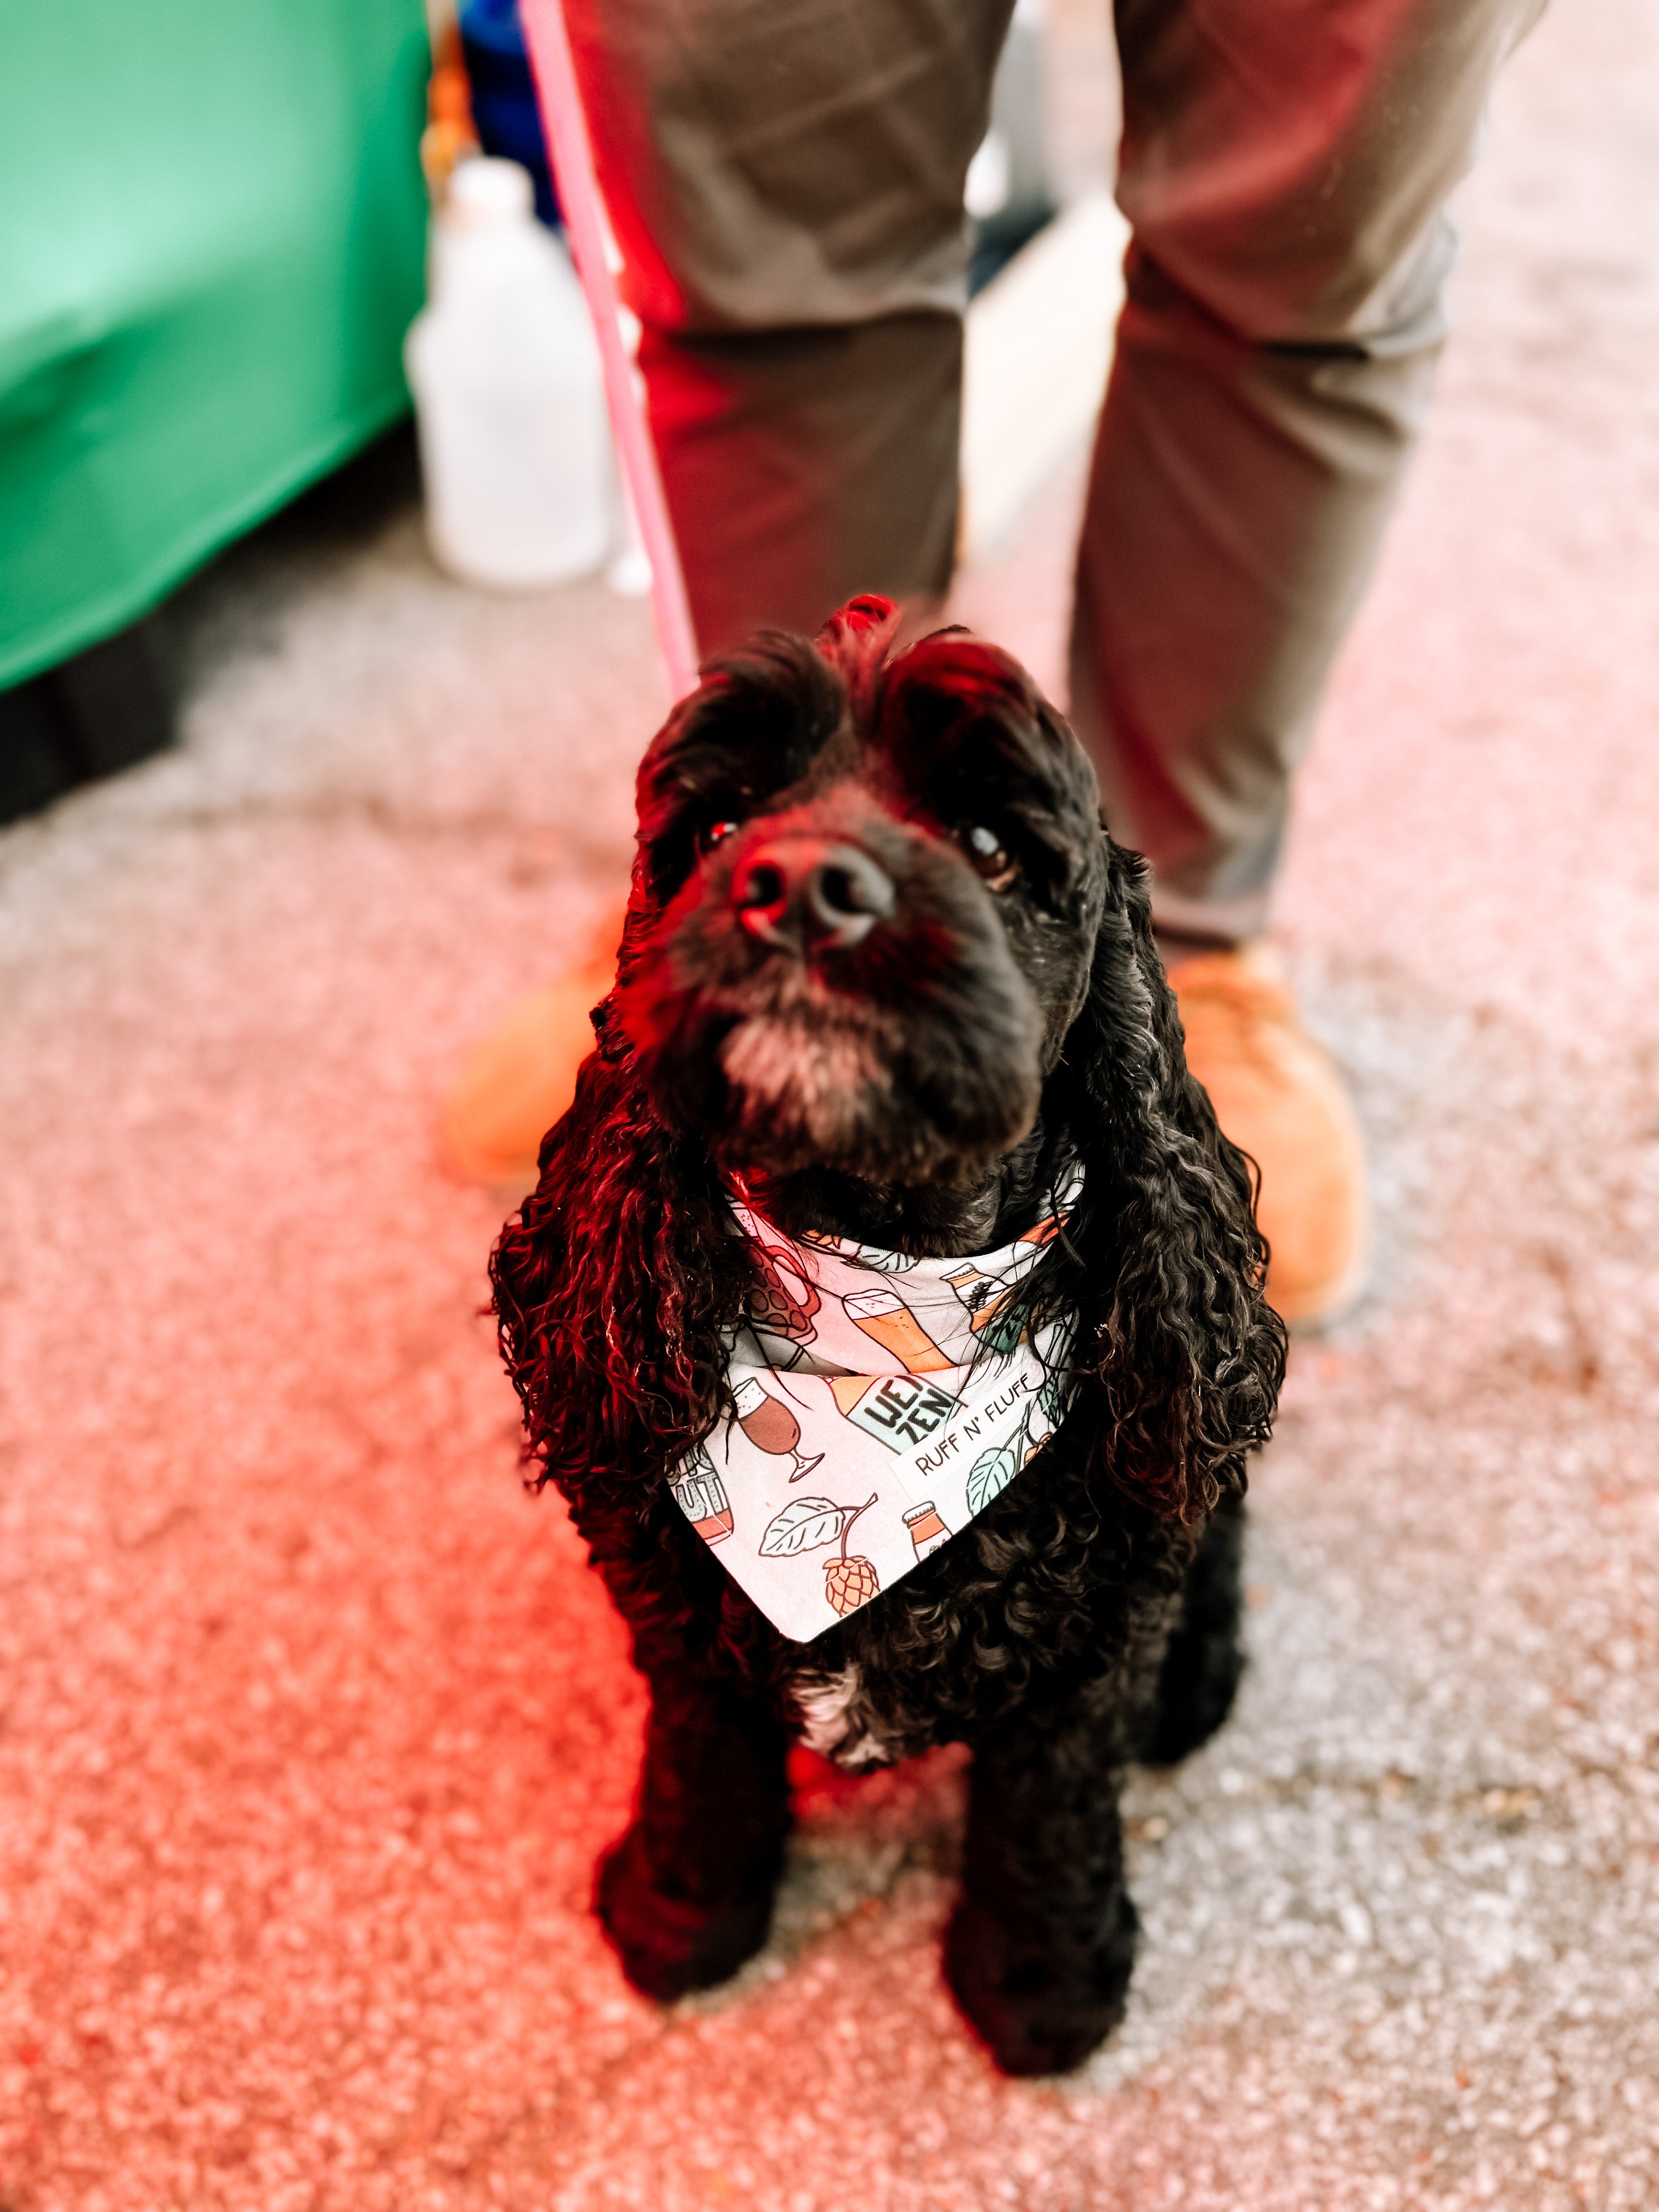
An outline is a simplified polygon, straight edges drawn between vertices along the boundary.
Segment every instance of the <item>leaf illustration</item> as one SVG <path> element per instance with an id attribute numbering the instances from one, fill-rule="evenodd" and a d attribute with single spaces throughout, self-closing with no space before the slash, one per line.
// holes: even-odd
<path id="1" fill-rule="evenodd" d="M 967 1501 L 970 1515 L 976 1516 L 1012 1480 L 1018 1468 L 1013 1451 L 1006 1447 L 993 1447 L 976 1458 L 967 1478 Z"/>
<path id="2" fill-rule="evenodd" d="M 804 1550 L 820 1547 L 837 1540 L 847 1510 L 825 1498 L 808 1497 L 794 1499 L 775 1516 L 766 1529 L 758 1548 L 762 1557 L 792 1556 Z"/>

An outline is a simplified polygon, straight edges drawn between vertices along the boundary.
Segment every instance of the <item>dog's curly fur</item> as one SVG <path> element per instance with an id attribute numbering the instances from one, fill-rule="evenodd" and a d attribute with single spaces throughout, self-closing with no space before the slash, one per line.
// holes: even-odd
<path id="1" fill-rule="evenodd" d="M 1152 936 L 1142 864 L 1102 829 L 1092 771 L 1065 723 L 1007 655 L 953 631 L 894 654 L 892 609 L 871 599 L 844 608 L 814 643 L 776 632 L 711 666 L 656 738 L 639 772 L 639 853 L 617 974 L 570 1110 L 544 1142 L 539 1186 L 501 1236 L 491 1266 L 504 1354 L 524 1406 L 536 1482 L 557 1484 L 629 1628 L 652 1703 L 636 1818 L 600 1867 L 597 1905 L 630 1979 L 663 1998 L 724 1978 L 764 1940 L 787 1823 L 785 1751 L 806 1719 L 832 1714 L 844 1759 L 896 1759 L 954 1739 L 974 1751 L 962 1897 L 946 1940 L 946 1972 L 965 2012 L 1008 2071 L 1057 2071 L 1079 2063 L 1120 2017 L 1135 1943 L 1115 1798 L 1128 1759 L 1179 1758 L 1224 1718 L 1237 1679 L 1237 1568 L 1247 1452 L 1267 1437 L 1285 1364 L 1284 1328 L 1267 1306 L 1248 1170 L 1184 1066 L 1180 1026 Z M 1069 1410 L 1040 1455 L 971 1526 L 869 1605 L 806 1646 L 787 1641 L 733 1583 L 671 1500 L 666 1478 L 730 1409 L 725 1346 L 764 1290 L 749 1248 L 733 1234 L 723 1178 L 741 1174 L 776 1221 L 931 1255 L 989 1249 L 1033 1224 L 1074 1169 L 1082 1194 L 1019 1293 L 1031 1322 L 1076 1313 Z M 779 838 L 851 843 L 893 888 L 892 907 L 850 947 L 756 934 L 744 905 Z"/>

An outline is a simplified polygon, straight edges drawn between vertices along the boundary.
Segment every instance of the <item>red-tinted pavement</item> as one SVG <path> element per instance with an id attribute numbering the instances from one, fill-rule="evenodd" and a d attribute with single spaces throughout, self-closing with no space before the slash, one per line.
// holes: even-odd
<path id="1" fill-rule="evenodd" d="M 432 1169 L 430 1104 L 464 1043 L 586 931 L 624 863 L 629 767 L 659 709 L 644 612 L 586 589 L 536 604 L 477 601 L 431 575 L 408 515 L 366 537 L 295 527 L 237 556 L 197 595 L 194 694 L 185 750 L 0 837 L 3 1425 L 0 1436 L 0 2203 L 21 2212 L 554 2206 L 943 2212 L 948 2208 L 1630 2208 L 1659 2202 L 1659 31 L 1638 0 L 1565 0 L 1512 69 L 1468 213 L 1457 337 L 1430 441 L 1333 695 L 1302 795 L 1281 927 L 1311 1007 L 1352 1075 L 1374 1148 L 1382 1230 L 1376 1295 L 1338 1340 L 1297 1352 L 1281 1434 L 1256 1477 L 1252 1671 L 1235 1722 L 1180 1774 L 1134 1784 L 1134 1881 L 1147 1930 L 1130 2021 L 1092 2069 L 1062 2085 L 999 2082 L 955 2019 L 936 1973 L 961 1791 L 951 1758 L 806 1801 L 773 1945 L 731 1990 L 664 2015 L 627 1991 L 585 1911 L 591 1857 L 625 1817 L 641 1710 L 618 1631 L 557 1509 L 516 1490 L 513 1407 L 477 1311 L 495 1210 Z M 1007 562 L 963 591 L 977 620 L 1052 669 L 1069 485 L 1060 486 Z"/>

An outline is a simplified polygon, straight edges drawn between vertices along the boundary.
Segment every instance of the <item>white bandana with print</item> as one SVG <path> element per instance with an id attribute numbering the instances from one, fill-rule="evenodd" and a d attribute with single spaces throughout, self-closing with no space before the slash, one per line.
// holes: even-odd
<path id="1" fill-rule="evenodd" d="M 674 1499 L 748 1595 L 786 1637 L 805 1643 L 867 1603 L 977 1517 L 1029 1460 L 1059 1421 L 1071 1322 L 1056 1320 L 1033 1339 L 999 1316 L 1075 1204 L 1080 1177 L 1061 1193 L 1054 1212 L 1003 1249 L 967 1258 L 919 1260 L 842 1239 L 787 1237 L 740 1198 L 731 1200 L 737 1226 L 757 1255 L 766 1290 L 732 1343 L 727 1368 L 736 1410 L 671 1478 Z"/>

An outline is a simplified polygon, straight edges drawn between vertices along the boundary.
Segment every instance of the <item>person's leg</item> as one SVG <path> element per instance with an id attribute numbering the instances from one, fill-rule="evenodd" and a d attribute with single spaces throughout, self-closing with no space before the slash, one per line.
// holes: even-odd
<path id="1" fill-rule="evenodd" d="M 940 605 L 951 574 L 957 528 L 962 333 L 960 318 L 928 313 L 832 328 L 705 337 L 647 332 L 640 348 L 653 428 L 700 651 L 717 653 L 770 625 L 812 635 L 828 615 L 860 591 L 875 590 L 926 613 Z"/>
<path id="2" fill-rule="evenodd" d="M 701 648 L 718 652 L 767 623 L 811 633 L 836 605 L 864 589 L 926 603 L 943 597 L 954 552 L 965 246 L 963 179 L 988 119 L 993 76 L 1013 0 L 566 0 L 601 182 L 626 263 L 624 293 L 644 325 L 641 354 L 653 432 Z"/>
<path id="3" fill-rule="evenodd" d="M 701 651 L 714 654 L 768 623 L 810 633 L 859 591 L 880 591 L 926 614 L 942 599 L 954 557 L 966 251 L 963 180 L 988 119 L 992 81 L 1013 0 L 564 0 L 606 207 L 625 256 L 624 295 L 642 322 L 640 355 L 654 437 Z M 576 1068 L 592 1044 L 586 1012 L 610 986 L 619 919 L 598 953 L 515 1008 L 471 1055 L 441 1109 L 441 1143 L 452 1166 L 470 1179 L 528 1187 L 541 1134 L 569 1103 Z"/>
<path id="4" fill-rule="evenodd" d="M 1116 0 L 1125 109 L 1118 198 L 1133 227 L 1127 289 L 1081 534 L 1072 653 L 1073 716 L 1096 759 L 1112 830 L 1154 864 L 1153 911 L 1164 934 L 1226 945 L 1261 933 L 1284 834 L 1288 793 L 1333 656 L 1364 585 L 1426 405 L 1444 327 L 1440 291 L 1453 255 L 1443 203 L 1470 161 L 1484 100 L 1498 62 L 1536 10 L 1536 0 L 1328 0 L 1264 8 L 1259 0 Z"/>
<path id="5" fill-rule="evenodd" d="M 1366 1237 L 1363 1148 L 1352 1108 L 1331 1062 L 1305 1031 L 1261 937 L 1284 838 L 1290 788 L 1333 657 L 1365 583 L 1427 403 L 1444 328 L 1440 292 L 1453 255 L 1443 203 L 1469 161 L 1492 74 L 1535 9 L 1535 0 L 1322 0 L 1264 9 L 1258 0 L 1116 0 L 1125 114 L 1118 198 L 1133 228 L 1122 313 L 1081 533 L 1072 648 L 1072 713 L 1097 763 L 1111 829 L 1153 863 L 1153 911 L 1187 1033 L 1188 1058 L 1228 1133 L 1260 1165 L 1259 1219 L 1273 1252 L 1268 1291 L 1287 1319 L 1313 1322 L 1339 1313 L 1364 1280 Z"/>

